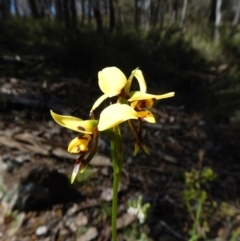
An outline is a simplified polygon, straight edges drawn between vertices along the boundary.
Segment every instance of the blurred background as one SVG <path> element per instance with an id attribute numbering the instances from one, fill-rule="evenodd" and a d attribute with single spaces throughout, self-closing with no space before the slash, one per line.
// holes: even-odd
<path id="1" fill-rule="evenodd" d="M 134 141 L 127 125 L 121 125 L 124 138 L 125 156 L 120 188 L 118 218 L 119 240 L 142 241 L 208 240 L 221 241 L 240 241 L 240 150 L 240 0 L 54 0 L 0 0 L 0 210 L 0 240 L 65 240 L 69 241 L 110 240 L 111 216 L 111 190 L 112 172 L 109 151 L 109 138 L 101 135 L 97 154 L 84 174 L 79 174 L 74 185 L 70 185 L 69 181 L 76 156 L 66 152 L 69 141 L 77 135 L 57 125 L 50 117 L 49 109 L 61 114 L 74 115 L 83 119 L 89 118 L 89 110 L 94 102 L 101 94 L 98 85 L 97 73 L 103 68 L 113 66 L 120 68 L 128 77 L 137 66 L 142 70 L 148 86 L 148 93 L 159 94 L 175 91 L 176 96 L 156 103 L 152 110 L 158 123 L 154 125 L 144 124 L 144 140 L 150 152 L 150 157 L 142 152 L 133 157 Z M 140 213 L 145 217 L 139 218 Z"/>

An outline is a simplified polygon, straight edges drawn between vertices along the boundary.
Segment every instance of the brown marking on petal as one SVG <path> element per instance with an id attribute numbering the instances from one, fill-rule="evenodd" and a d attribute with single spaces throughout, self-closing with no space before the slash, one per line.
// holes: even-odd
<path id="1" fill-rule="evenodd" d="M 80 146 L 77 146 L 77 151 L 80 152 L 81 150 Z"/>
<path id="2" fill-rule="evenodd" d="M 125 92 L 125 88 L 121 89 L 121 91 L 119 95 L 119 96 L 125 98 L 123 99 L 128 99 L 131 97 Z"/>
<path id="3" fill-rule="evenodd" d="M 79 126 L 76 128 L 81 131 L 85 131 L 85 129 L 83 127 Z"/>
<path id="4" fill-rule="evenodd" d="M 145 107 L 147 102 L 146 100 L 142 100 L 140 104 L 142 107 Z"/>
<path id="5" fill-rule="evenodd" d="M 81 157 L 81 156 L 77 159 L 76 160 L 75 165 L 78 164 L 80 164 L 82 160 Z"/>
<path id="6" fill-rule="evenodd" d="M 138 112 L 142 110 L 142 109 L 137 106 L 135 106 L 134 110 Z"/>

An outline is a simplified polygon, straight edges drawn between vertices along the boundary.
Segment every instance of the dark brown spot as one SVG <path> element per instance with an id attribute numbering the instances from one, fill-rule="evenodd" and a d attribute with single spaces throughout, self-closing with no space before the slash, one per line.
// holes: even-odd
<path id="1" fill-rule="evenodd" d="M 144 100 L 143 99 L 141 104 L 144 108 L 146 105 L 146 101 Z"/>
<path id="2" fill-rule="evenodd" d="M 122 89 L 121 90 L 121 91 L 119 95 L 120 96 L 126 99 L 129 99 L 130 96 L 126 93 L 124 88 Z"/>
<path id="3" fill-rule="evenodd" d="M 83 127 L 79 126 L 76 128 L 81 131 L 85 131 L 85 129 Z"/>

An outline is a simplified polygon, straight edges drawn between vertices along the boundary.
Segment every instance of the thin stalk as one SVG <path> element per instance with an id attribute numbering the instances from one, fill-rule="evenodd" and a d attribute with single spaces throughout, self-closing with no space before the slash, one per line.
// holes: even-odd
<path id="1" fill-rule="evenodd" d="M 198 226 L 199 228 L 200 218 L 202 211 L 203 198 L 201 197 L 199 204 L 198 202 L 198 207 L 196 213 L 196 217 L 194 223 L 192 236 L 190 240 L 191 241 L 193 241 L 198 240 L 199 236 L 197 230 Z"/>
<path id="2" fill-rule="evenodd" d="M 111 151 L 113 170 L 113 190 L 112 209 L 112 241 L 117 241 L 117 218 L 118 200 L 118 187 L 120 175 L 120 169 L 119 164 L 116 147 L 116 135 L 113 131 L 113 133 L 111 137 Z"/>

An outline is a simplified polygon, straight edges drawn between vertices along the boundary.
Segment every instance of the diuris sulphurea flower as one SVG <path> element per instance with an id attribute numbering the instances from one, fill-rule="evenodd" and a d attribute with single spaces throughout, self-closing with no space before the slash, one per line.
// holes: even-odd
<path id="1" fill-rule="evenodd" d="M 98 136 L 98 132 L 97 127 L 98 121 L 96 120 L 87 120 L 83 121 L 83 120 L 76 117 L 70 116 L 59 115 L 55 113 L 52 111 L 50 111 L 51 115 L 56 122 L 60 125 L 67 128 L 80 133 L 80 136 L 73 139 L 69 144 L 68 148 L 68 152 L 81 155 L 77 159 L 75 164 L 74 167 L 71 180 L 72 184 L 74 180 L 78 172 L 78 171 L 83 172 L 85 170 L 95 153 L 97 148 Z"/>
<path id="2" fill-rule="evenodd" d="M 129 92 L 130 97 L 128 100 L 128 102 L 133 109 L 138 113 L 139 120 L 138 121 L 138 127 L 136 128 L 131 120 L 129 121 L 129 125 L 133 133 L 137 140 L 135 144 L 134 155 L 136 155 L 140 148 L 141 147 L 145 152 L 145 153 L 149 154 L 149 152 L 142 140 L 142 122 L 155 123 L 156 123 L 156 121 L 152 113 L 148 110 L 145 108 L 151 108 L 156 100 L 159 100 L 165 98 L 173 97 L 175 93 L 173 92 L 161 95 L 154 95 L 146 93 L 139 91 Z"/>
<path id="3" fill-rule="evenodd" d="M 89 163 L 96 151 L 99 132 L 103 132 L 107 130 L 114 131 L 114 128 L 123 122 L 128 121 L 131 130 L 136 140 L 134 151 L 135 156 L 141 147 L 147 154 L 150 154 L 146 146 L 143 141 L 142 132 L 142 122 L 156 123 L 154 116 L 148 108 L 152 107 L 155 101 L 166 98 L 173 97 L 175 93 L 173 92 L 161 95 L 156 95 L 147 93 L 147 86 L 142 71 L 138 69 L 133 70 L 129 78 L 127 79 L 124 73 L 117 67 L 108 67 L 98 72 L 98 81 L 99 87 L 104 94 L 98 98 L 93 105 L 90 111 L 91 116 L 94 117 L 93 112 L 105 99 L 117 96 L 117 103 L 111 104 L 102 111 L 99 117 L 99 120 L 92 119 L 88 120 L 83 120 L 79 118 L 71 116 L 58 115 L 52 111 L 51 112 L 52 117 L 59 125 L 80 133 L 78 137 L 74 138 L 70 143 L 68 147 L 68 152 L 76 154 L 80 154 L 80 155 L 76 162 L 72 176 L 72 183 L 78 171 L 83 172 Z M 131 91 L 132 82 L 135 77 L 139 85 L 139 90 L 135 91 Z M 137 121 L 137 125 L 133 122 Z"/>

